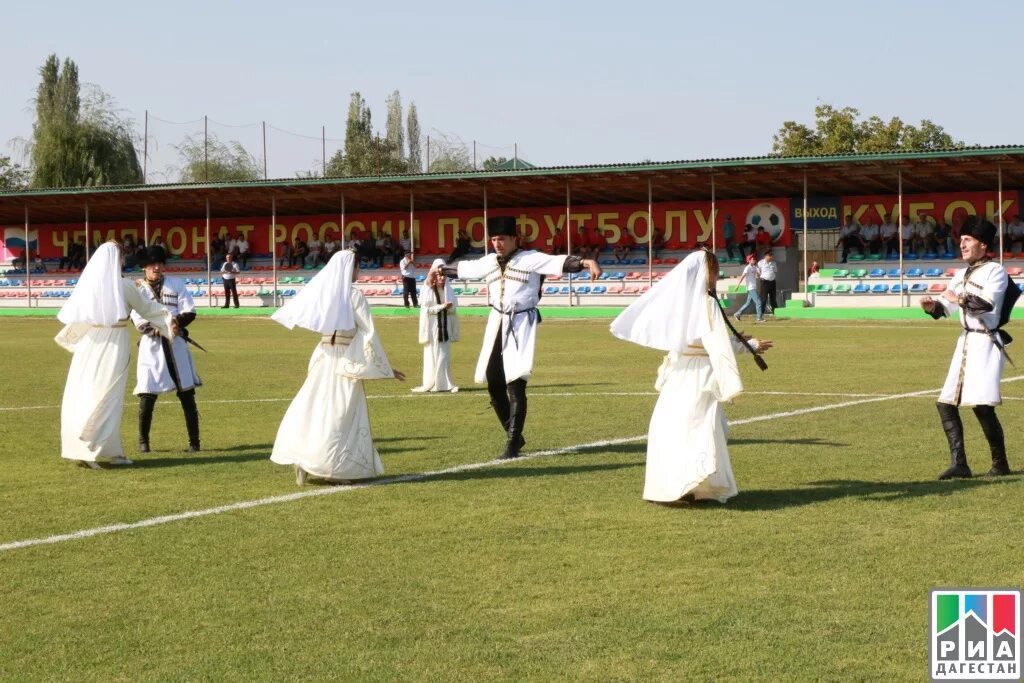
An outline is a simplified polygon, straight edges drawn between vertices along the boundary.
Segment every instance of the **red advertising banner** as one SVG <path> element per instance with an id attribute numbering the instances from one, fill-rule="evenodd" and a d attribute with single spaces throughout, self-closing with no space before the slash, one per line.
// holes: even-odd
<path id="1" fill-rule="evenodd" d="M 1007 223 L 1020 212 L 1019 193 L 1015 191 L 1003 191 L 1001 211 L 997 211 L 998 197 L 996 192 L 968 192 L 903 195 L 903 214 L 912 222 L 929 218 L 933 221 L 940 216 L 947 225 L 959 226 L 968 215 L 982 215 L 998 224 L 1000 212 Z M 891 218 L 893 223 L 897 222 L 898 195 L 872 195 L 868 196 L 845 196 L 841 198 L 844 221 L 851 216 L 863 224 L 871 223 L 880 224 Z"/>
<path id="2" fill-rule="evenodd" d="M 568 217 L 573 245 L 578 244 L 583 231 L 599 233 L 609 246 L 615 246 L 627 231 L 638 245 L 648 244 L 649 226 L 647 204 L 573 206 Z M 485 233 L 482 210 L 417 212 L 413 224 L 417 253 L 442 254 L 452 251 L 458 233 L 465 229 L 475 247 L 482 247 Z M 710 202 L 659 202 L 652 205 L 653 222 L 667 249 L 693 248 L 698 243 L 712 243 Z M 716 244 L 723 245 L 722 228 L 728 215 L 739 231 L 747 223 L 764 226 L 778 245 L 790 245 L 790 231 L 787 222 L 789 199 L 731 200 L 716 202 Z M 549 251 L 556 231 L 566 232 L 567 217 L 565 207 L 533 207 L 518 209 L 494 209 L 489 215 L 515 215 L 524 245 Z M 203 258 L 206 253 L 205 218 L 184 220 L 152 220 L 148 228 L 150 242 L 161 236 L 171 254 L 186 259 Z M 329 238 L 340 241 L 339 215 L 279 216 L 272 232 L 275 244 L 316 238 L 322 242 Z M 345 214 L 345 240 L 390 234 L 397 240 L 404 236 L 410 222 L 407 212 Z M 242 235 L 248 240 L 254 254 L 270 253 L 271 233 L 269 217 L 211 219 L 211 236 Z M 72 242 L 85 236 L 83 223 L 52 225 L 30 225 L 30 244 L 44 257 L 61 257 Z M 120 240 L 130 235 L 137 243 L 144 238 L 143 221 L 89 224 L 89 240 L 94 246 L 111 239 Z M 20 248 L 24 241 L 24 226 L 8 226 L 3 229 L 3 242 Z"/>

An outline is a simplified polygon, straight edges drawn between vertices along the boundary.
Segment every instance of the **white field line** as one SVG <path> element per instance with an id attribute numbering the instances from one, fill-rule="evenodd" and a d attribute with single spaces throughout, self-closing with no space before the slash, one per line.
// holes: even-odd
<path id="1" fill-rule="evenodd" d="M 35 546 L 53 544 L 191 519 L 319 496 L 330 495 L 379 486 L 423 480 L 449 474 L 454 474 L 538 458 L 561 455 L 610 446 L 627 444 L 644 440 L 646 435 L 599 441 L 556 449 L 528 453 L 515 460 L 496 460 L 460 465 L 440 470 L 384 478 L 361 484 L 342 485 L 308 490 L 289 494 L 233 503 L 216 507 L 155 517 L 129 523 L 119 523 L 40 538 L 8 542 L 0 545 L 0 552 Z M 730 425 L 735 426 L 844 408 L 857 405 L 924 396 L 937 394 L 937 389 L 929 389 L 920 391 L 872 397 L 857 400 L 811 407 L 730 421 Z M 1001 380 L 1005 383 L 1024 379 L 1022 375 Z"/>

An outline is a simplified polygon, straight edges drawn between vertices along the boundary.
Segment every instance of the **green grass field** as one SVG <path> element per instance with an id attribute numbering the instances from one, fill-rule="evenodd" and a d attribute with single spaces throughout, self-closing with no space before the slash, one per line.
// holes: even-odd
<path id="1" fill-rule="evenodd" d="M 387 472 L 381 486 L 296 488 L 292 471 L 267 460 L 279 421 L 302 379 L 316 336 L 260 319 L 199 317 L 193 335 L 210 350 L 198 356 L 204 452 L 189 456 L 179 404 L 171 395 L 158 401 L 151 454 L 135 457 L 135 400 L 127 398 L 122 434 L 133 468 L 97 472 L 73 466 L 59 458 L 59 405 L 70 356 L 51 341 L 59 326 L 54 319 L 0 318 L 3 375 L 0 545 L 299 492 L 327 493 L 56 543 L 0 551 L 0 681 L 566 680 L 927 680 L 929 590 L 938 587 L 1020 587 L 1024 581 L 1020 552 L 1023 477 L 935 482 L 948 457 L 934 405 L 957 333 L 955 322 L 777 321 L 748 329 L 777 341 L 764 374 L 741 357 L 747 392 L 731 406 L 730 454 L 741 494 L 726 504 L 658 506 L 641 500 L 646 433 L 659 354 L 615 340 L 607 332 L 609 319 L 544 321 L 531 388 L 526 453 L 558 451 L 519 461 L 387 483 L 390 478 L 486 462 L 500 453 L 503 441 L 483 388 L 471 384 L 484 319 L 467 316 L 455 355 L 459 395 L 412 396 L 421 368 L 413 317 L 376 316 L 391 361 L 411 380 L 367 383 L 374 434 Z M 1024 382 L 1009 381 L 1001 411 L 1012 467 L 1019 472 Z M 988 452 L 974 416 L 964 411 L 969 460 L 977 473 L 988 470 Z M 1006 379 L 1024 377 L 1008 365 Z"/>

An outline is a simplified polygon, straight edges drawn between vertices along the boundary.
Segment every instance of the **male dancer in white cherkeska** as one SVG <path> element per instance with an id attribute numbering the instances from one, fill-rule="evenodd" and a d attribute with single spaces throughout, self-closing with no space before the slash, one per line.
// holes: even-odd
<path id="1" fill-rule="evenodd" d="M 147 251 L 142 263 L 145 276 L 139 283 L 139 290 L 144 297 L 163 304 L 173 316 L 172 329 L 175 335 L 173 340 L 159 334 L 148 322 L 133 311 L 132 320 L 141 333 L 137 366 L 137 384 L 133 392 L 139 396 L 139 453 L 150 452 L 149 435 L 157 394 L 175 391 L 183 409 L 189 442 L 189 452 L 200 451 L 199 418 L 195 400 L 195 387 L 202 385 L 186 341 L 188 334 L 187 327 L 196 317 L 194 304 L 185 284 L 180 278 L 164 276 L 163 270 L 167 259 L 165 249 L 152 245 Z"/>
<path id="2" fill-rule="evenodd" d="M 532 370 L 537 326 L 541 318 L 537 309 L 543 277 L 579 272 L 586 267 L 595 279 L 602 273 L 597 261 L 564 255 L 549 255 L 533 250 L 520 248 L 514 216 L 490 217 L 487 224 L 490 242 L 494 252 L 480 259 L 459 261 L 457 266 L 434 266 L 431 271 L 440 270 L 446 277 L 465 279 L 483 279 L 488 286 L 488 302 L 491 307 L 474 381 L 481 383 L 486 380 L 492 407 L 506 432 L 507 440 L 506 447 L 500 459 L 517 458 L 524 443 L 523 430 L 527 413 L 526 381 Z"/>
<path id="3" fill-rule="evenodd" d="M 1012 339 L 1002 330 L 1020 293 L 1002 266 L 988 257 L 987 252 L 996 242 L 997 230 L 991 222 L 971 215 L 961 227 L 960 252 L 968 267 L 957 271 L 938 300 L 926 296 L 920 302 L 923 309 L 934 318 L 949 316 L 959 309 L 962 329 L 937 406 L 949 444 L 951 464 L 938 479 L 967 478 L 972 476 L 965 453 L 963 428 L 958 406 L 971 406 L 981 425 L 991 451 L 992 463 L 988 476 L 1000 476 L 1010 474 L 1006 453 L 1004 433 L 994 407 L 1001 404 L 1000 381 L 1006 355 L 1004 348 Z"/>

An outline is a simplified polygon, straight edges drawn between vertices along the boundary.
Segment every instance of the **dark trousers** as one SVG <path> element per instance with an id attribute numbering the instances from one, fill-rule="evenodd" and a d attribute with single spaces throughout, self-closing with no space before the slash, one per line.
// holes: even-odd
<path id="1" fill-rule="evenodd" d="M 405 307 L 409 307 L 410 296 L 414 307 L 419 307 L 416 289 L 416 282 L 415 278 L 409 277 L 402 277 L 403 287 L 403 300 Z"/>
<path id="2" fill-rule="evenodd" d="M 775 308 L 777 307 L 776 302 L 777 282 L 774 280 L 761 280 L 761 294 L 766 310 L 765 312 L 774 312 Z"/>
<path id="3" fill-rule="evenodd" d="M 503 365 L 502 348 L 503 334 L 499 331 L 489 358 L 485 374 L 492 407 L 511 440 L 521 437 L 527 413 L 526 379 L 522 378 L 507 383 Z"/>
<path id="4" fill-rule="evenodd" d="M 224 293 L 224 303 L 223 308 L 229 308 L 231 297 L 233 295 L 235 308 L 239 308 L 239 302 L 237 290 L 237 284 L 236 279 L 223 279 Z"/>

